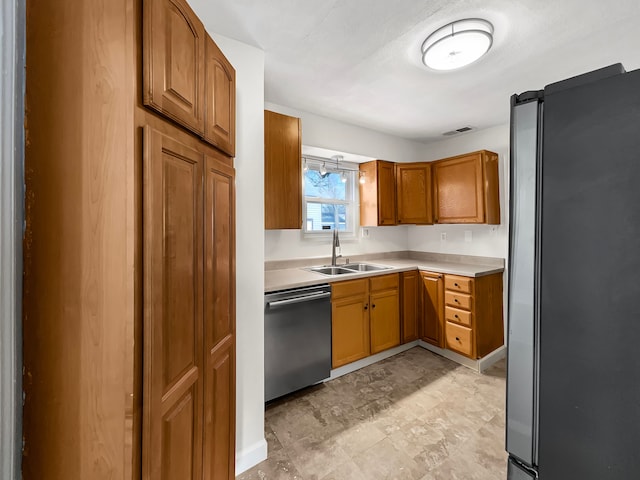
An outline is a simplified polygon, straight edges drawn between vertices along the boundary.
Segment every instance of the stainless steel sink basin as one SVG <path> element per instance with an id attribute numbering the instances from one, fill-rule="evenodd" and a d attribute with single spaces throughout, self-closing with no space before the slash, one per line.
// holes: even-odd
<path id="1" fill-rule="evenodd" d="M 348 274 L 353 274 L 361 272 L 369 272 L 389 269 L 392 267 L 361 263 L 355 263 L 351 264 L 344 264 L 337 266 L 331 266 L 327 265 L 323 266 L 313 267 L 306 268 L 306 270 L 325 275 L 332 276 Z"/>
<path id="2" fill-rule="evenodd" d="M 347 269 L 352 270 L 356 272 L 365 272 L 385 270 L 392 268 L 393 267 L 376 265 L 364 263 L 355 263 L 351 264 L 342 265 L 341 267 Z"/>
<path id="3" fill-rule="evenodd" d="M 319 273 L 325 275 L 331 275 L 331 276 L 335 275 L 350 274 L 354 273 L 353 271 L 341 267 L 325 266 L 320 267 L 312 267 L 307 269 L 312 272 Z"/>

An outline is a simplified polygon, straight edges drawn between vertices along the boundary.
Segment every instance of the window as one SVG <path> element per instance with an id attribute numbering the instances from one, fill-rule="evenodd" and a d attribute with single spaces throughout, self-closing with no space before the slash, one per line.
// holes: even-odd
<path id="1" fill-rule="evenodd" d="M 342 161 L 338 167 L 334 162 L 304 158 L 303 163 L 303 214 L 305 227 L 304 232 L 311 234 L 318 234 L 336 229 L 342 232 L 354 234 L 355 230 L 355 173 L 353 165 L 346 165 Z M 322 175 L 323 165 L 327 172 Z"/>

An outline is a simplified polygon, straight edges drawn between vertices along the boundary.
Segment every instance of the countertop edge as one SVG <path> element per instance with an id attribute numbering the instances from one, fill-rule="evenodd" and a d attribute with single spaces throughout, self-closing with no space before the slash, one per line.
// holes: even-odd
<path id="1" fill-rule="evenodd" d="M 413 270 L 425 271 L 439 273 L 464 276 L 475 278 L 504 272 L 504 267 L 500 267 L 489 265 L 452 264 L 444 266 L 440 265 L 431 265 L 423 262 L 404 259 L 400 260 L 411 264 L 403 266 L 389 265 L 396 262 L 390 259 L 386 259 L 381 261 L 371 261 L 367 263 L 392 267 L 381 271 L 355 273 L 344 276 L 327 276 L 306 270 L 302 267 L 266 271 L 264 277 L 272 276 L 278 272 L 294 275 L 299 273 L 310 278 L 300 281 L 284 282 L 274 285 L 266 286 L 266 277 L 264 293 L 268 293 L 300 287 L 323 284 L 328 284 L 355 279 L 365 278 L 395 273 L 400 273 Z"/>

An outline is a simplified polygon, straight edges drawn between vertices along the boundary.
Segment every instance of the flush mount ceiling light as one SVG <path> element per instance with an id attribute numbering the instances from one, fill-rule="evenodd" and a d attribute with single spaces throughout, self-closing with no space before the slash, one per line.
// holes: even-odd
<path id="1" fill-rule="evenodd" d="M 432 33 L 422 44 L 422 61 L 428 67 L 435 70 L 454 70 L 470 64 L 482 57 L 491 47 L 493 39 L 493 25 L 487 21 L 480 19 L 465 19 L 448 24 Z"/>

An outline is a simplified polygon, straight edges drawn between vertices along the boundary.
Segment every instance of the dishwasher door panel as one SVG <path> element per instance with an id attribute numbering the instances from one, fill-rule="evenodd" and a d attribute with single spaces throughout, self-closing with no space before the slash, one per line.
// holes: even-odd
<path id="1" fill-rule="evenodd" d="M 321 381 L 329 377 L 331 368 L 331 315 L 330 288 L 328 285 L 321 288 L 296 290 L 265 295 L 265 402 Z"/>

